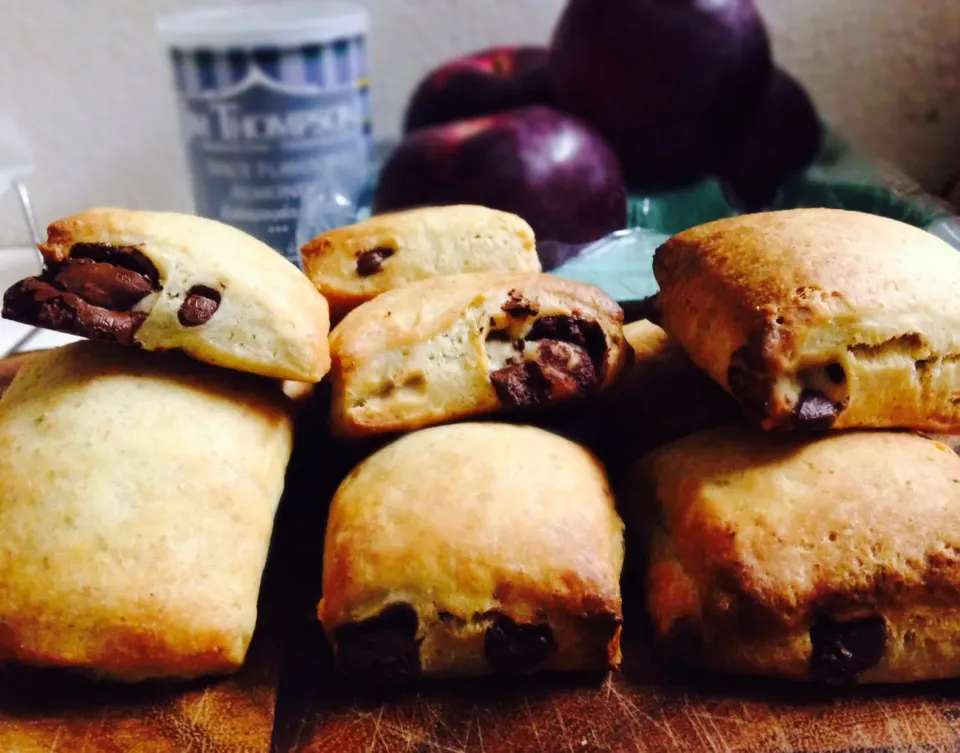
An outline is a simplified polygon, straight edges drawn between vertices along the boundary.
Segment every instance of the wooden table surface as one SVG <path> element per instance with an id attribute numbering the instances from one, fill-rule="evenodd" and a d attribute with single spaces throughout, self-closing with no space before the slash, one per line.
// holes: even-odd
<path id="1" fill-rule="evenodd" d="M 843 689 L 750 680 L 682 671 L 662 665 L 646 636 L 640 601 L 627 577 L 625 584 L 624 664 L 622 671 L 605 677 L 561 676 L 430 683 L 362 694 L 343 685 L 332 672 L 330 653 L 312 613 L 319 592 L 321 547 L 326 504 L 338 477 L 353 459 L 341 457 L 328 446 L 308 419 L 301 422 L 299 449 L 290 469 L 288 491 L 278 515 L 271 558 L 265 575 L 257 634 L 246 666 L 236 676 L 213 683 L 128 687 L 92 682 L 62 673 L 10 670 L 0 673 L 0 751 L 294 751 L 505 751 L 691 751 L 798 752 L 960 751 L 960 681 L 898 687 Z M 0 390 L 9 379 L 16 365 L 0 360 Z"/>

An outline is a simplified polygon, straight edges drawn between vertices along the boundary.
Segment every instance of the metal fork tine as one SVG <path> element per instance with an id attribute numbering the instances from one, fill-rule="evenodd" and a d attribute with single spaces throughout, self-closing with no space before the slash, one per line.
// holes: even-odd
<path id="1" fill-rule="evenodd" d="M 43 259 L 37 246 L 41 242 L 41 238 L 26 186 L 21 181 L 17 180 L 14 185 L 18 195 L 24 217 L 34 245 L 34 249 L 42 269 Z M 40 328 L 34 328 L 16 341 L 8 351 L 10 353 L 16 353 L 40 332 Z"/>

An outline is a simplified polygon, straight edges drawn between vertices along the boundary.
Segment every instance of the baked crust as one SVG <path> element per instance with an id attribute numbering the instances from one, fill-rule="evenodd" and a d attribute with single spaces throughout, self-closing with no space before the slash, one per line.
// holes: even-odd
<path id="1" fill-rule="evenodd" d="M 423 208 L 373 216 L 355 224 L 327 231 L 307 243 L 301 250 L 305 273 L 330 303 L 332 319 L 337 322 L 354 308 L 388 290 L 433 277 L 469 273 L 496 272 L 541 272 L 533 231 L 527 223 L 515 215 L 479 206 L 460 205 Z"/>
<path id="2" fill-rule="evenodd" d="M 165 677 L 183 678 L 234 671 L 242 663 L 255 626 L 259 586 L 292 443 L 290 407 L 277 382 L 205 366 L 178 354 L 151 354 L 113 344 L 87 341 L 30 356 L 0 400 L 0 592 L 0 661 L 79 669 L 125 681 Z"/>
<path id="3" fill-rule="evenodd" d="M 765 428 L 799 426 L 814 428 L 897 427 L 950 432 L 960 427 L 960 254 L 932 234 L 884 217 L 832 209 L 799 209 L 729 218 L 701 226 L 672 237 L 655 254 L 654 271 L 661 288 L 662 324 L 703 370 L 740 400 Z"/>
<path id="4" fill-rule="evenodd" d="M 611 384 L 628 362 L 629 349 L 622 336 L 622 311 L 612 299 L 593 286 L 545 274 L 486 274 L 452 276 L 424 281 L 387 292 L 351 312 L 331 333 L 332 430 L 339 435 L 358 436 L 419 428 L 426 425 L 496 411 L 503 408 L 555 403 L 592 393 Z M 501 376 L 519 368 L 525 382 L 504 385 Z M 535 380 L 527 393 L 521 390 Z"/>
<path id="5" fill-rule="evenodd" d="M 836 432 L 814 440 L 795 434 L 770 434 L 746 427 L 707 431 L 652 452 L 632 468 L 622 498 L 630 533 L 647 552 L 647 605 L 656 635 L 689 661 L 728 671 L 801 679 L 868 682 L 900 682 L 960 675 L 960 627 L 955 612 L 960 589 L 960 460 L 948 447 L 910 433 Z"/>
<path id="6" fill-rule="evenodd" d="M 331 504 L 324 548 L 323 595 L 317 612 L 345 673 L 401 678 L 422 675 L 462 676 L 545 670 L 604 670 L 618 666 L 621 613 L 619 579 L 623 556 L 622 528 L 602 466 L 589 452 L 569 441 L 537 428 L 491 423 L 436 427 L 407 435 L 362 462 L 344 479 Z"/>
<path id="7" fill-rule="evenodd" d="M 5 294 L 3 316 L 9 318 L 88 337 L 137 345 L 146 350 L 180 350 L 197 359 L 222 367 L 278 378 L 317 383 L 329 369 L 329 316 L 327 304 L 302 273 L 269 247 L 244 232 L 212 220 L 180 214 L 97 208 L 54 222 L 48 229 L 48 242 L 38 245 L 45 261 L 45 275 L 15 285 Z M 117 280 L 118 270 L 126 278 Z"/>

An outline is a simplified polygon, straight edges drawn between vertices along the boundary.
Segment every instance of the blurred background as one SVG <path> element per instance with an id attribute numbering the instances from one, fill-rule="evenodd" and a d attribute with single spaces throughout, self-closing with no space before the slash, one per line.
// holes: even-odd
<path id="1" fill-rule="evenodd" d="M 16 118 L 30 139 L 38 169 L 28 182 L 41 223 L 96 203 L 188 211 L 191 201 L 168 59 L 155 34 L 154 19 L 158 13 L 201 5 L 243 5 L 244 0 L 137 0 L 0 0 L 0 109 Z M 757 0 L 772 35 L 776 57 L 806 85 L 826 119 L 852 141 L 877 156 L 894 162 L 932 191 L 939 191 L 960 163 L 960 3 L 956 0 Z M 371 14 L 370 71 L 374 127 L 377 138 L 397 135 L 404 106 L 412 88 L 428 69 L 458 54 L 496 43 L 546 42 L 563 5 L 562 0 L 364 0 Z M 0 222 L 0 244 L 25 240 L 20 222 Z M 14 198 L 8 194 L 0 207 L 4 218 L 18 219 Z"/>

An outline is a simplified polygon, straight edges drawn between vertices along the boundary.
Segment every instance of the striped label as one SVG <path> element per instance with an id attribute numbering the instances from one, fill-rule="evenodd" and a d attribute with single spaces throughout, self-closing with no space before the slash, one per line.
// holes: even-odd
<path id="1" fill-rule="evenodd" d="M 236 226 L 263 240 L 296 264 L 300 264 L 296 238 L 302 198 L 320 185 L 353 201 L 365 183 L 370 158 L 371 134 L 365 48 L 363 36 L 334 43 L 290 49 L 265 49 L 226 51 L 171 51 L 180 106 L 181 130 L 186 145 L 197 213 Z"/>

